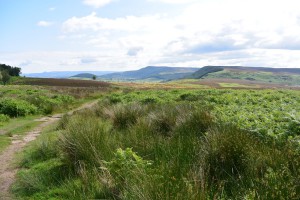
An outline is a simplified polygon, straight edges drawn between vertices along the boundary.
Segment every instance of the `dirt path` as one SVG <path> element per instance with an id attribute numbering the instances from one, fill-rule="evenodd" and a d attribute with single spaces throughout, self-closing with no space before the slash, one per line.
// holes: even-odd
<path id="1" fill-rule="evenodd" d="M 58 121 L 63 115 L 64 114 L 57 114 L 55 115 L 38 119 L 36 120 L 43 122 L 32 130 L 26 133 L 24 137 L 20 138 L 16 137 L 14 137 L 11 145 L 5 150 L 0 154 L 0 199 L 3 200 L 8 200 L 12 199 L 12 197 L 9 192 L 10 187 L 15 180 L 15 176 L 17 172 L 18 169 L 14 168 L 12 165 L 14 160 L 15 154 L 19 152 L 30 142 L 36 139 L 41 133 L 44 128 Z M 93 107 L 97 102 L 98 101 L 92 101 L 94 102 L 87 103 L 78 108 L 67 113 L 67 114 L 71 115 L 72 114 L 76 111 L 84 109 Z"/>

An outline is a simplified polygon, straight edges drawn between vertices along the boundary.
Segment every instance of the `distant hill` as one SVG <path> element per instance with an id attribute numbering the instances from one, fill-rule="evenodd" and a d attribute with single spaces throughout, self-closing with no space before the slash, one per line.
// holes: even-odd
<path id="1" fill-rule="evenodd" d="M 21 75 L 28 77 L 41 78 L 68 78 L 76 75 L 85 73 L 94 74 L 97 76 L 100 76 L 106 74 L 113 73 L 113 71 L 54 71 L 50 72 L 34 73 L 26 73 Z"/>
<path id="2" fill-rule="evenodd" d="M 300 68 L 277 68 L 255 67 L 231 66 L 205 66 L 194 73 L 185 77 L 185 78 L 202 79 L 233 79 L 246 80 L 255 82 L 272 83 L 290 85 L 300 85 Z"/>
<path id="3" fill-rule="evenodd" d="M 189 75 L 184 78 L 191 78 L 198 79 L 203 77 L 210 73 L 212 73 L 224 70 L 224 67 L 218 66 L 206 66 Z"/>
<path id="4" fill-rule="evenodd" d="M 165 81 L 175 79 L 179 79 L 191 74 L 200 69 L 198 68 L 174 67 L 166 67 L 164 66 L 162 67 L 149 66 L 138 70 L 121 72 L 108 74 L 100 76 L 97 78 L 104 80 L 111 80 L 132 81 L 137 81 L 141 80 L 146 81 Z"/>
<path id="5" fill-rule="evenodd" d="M 75 79 L 73 78 L 77 79 L 75 78 L 82 79 L 91 79 L 95 76 L 97 76 L 95 74 L 87 73 L 82 73 L 69 77 L 71 78 Z"/>

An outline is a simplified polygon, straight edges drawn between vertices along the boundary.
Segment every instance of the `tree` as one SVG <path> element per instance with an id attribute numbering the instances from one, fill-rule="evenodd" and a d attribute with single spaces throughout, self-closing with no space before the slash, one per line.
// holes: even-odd
<path id="1" fill-rule="evenodd" d="M 92 79 L 95 80 L 96 80 L 96 75 L 93 75 Z"/>
<path id="2" fill-rule="evenodd" d="M 0 71 L 6 70 L 10 76 L 19 76 L 21 72 L 21 68 L 15 67 L 10 66 L 5 64 L 0 64 Z"/>
<path id="3" fill-rule="evenodd" d="M 11 77 L 8 72 L 9 71 L 4 70 L 2 72 L 1 70 L 2 79 L 2 83 L 5 85 L 8 83 Z"/>

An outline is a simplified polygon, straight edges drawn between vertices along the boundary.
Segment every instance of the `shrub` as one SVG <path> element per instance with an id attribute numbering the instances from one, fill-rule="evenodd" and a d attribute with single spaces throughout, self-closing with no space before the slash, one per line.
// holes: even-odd
<path id="1" fill-rule="evenodd" d="M 153 104 L 158 102 L 158 99 L 153 97 L 147 97 L 143 99 L 142 98 L 141 103 L 146 104 Z"/>
<path id="2" fill-rule="evenodd" d="M 0 122 L 5 122 L 9 121 L 10 118 L 8 118 L 10 117 L 4 114 L 0 114 Z"/>
<path id="3" fill-rule="evenodd" d="M 185 93 L 183 94 L 182 94 L 179 96 L 180 100 L 187 101 L 196 101 L 200 99 L 197 95 L 190 93 Z"/>
<path id="4" fill-rule="evenodd" d="M 24 116 L 32 114 L 36 114 L 38 110 L 37 107 L 23 100 L 11 99 L 10 99 L 7 98 L 0 101 L 0 113 L 13 117 Z"/>
<path id="5" fill-rule="evenodd" d="M 38 94 L 34 95 L 32 95 L 26 98 L 27 101 L 34 105 L 38 107 L 41 112 L 45 114 L 51 114 L 56 108 L 61 107 L 64 105 L 66 105 L 73 102 L 74 100 L 75 99 L 71 96 L 67 95 L 59 95 L 49 96 L 45 96 Z"/>
<path id="6" fill-rule="evenodd" d="M 122 101 L 122 100 L 119 96 L 115 95 L 112 95 L 108 97 L 108 99 L 109 103 L 114 104 L 121 103 Z"/>

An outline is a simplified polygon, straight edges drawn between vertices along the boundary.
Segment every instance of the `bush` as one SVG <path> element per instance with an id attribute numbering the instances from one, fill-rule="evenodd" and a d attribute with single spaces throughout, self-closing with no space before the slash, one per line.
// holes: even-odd
<path id="1" fill-rule="evenodd" d="M 153 104 L 158 102 L 158 99 L 153 97 L 147 97 L 143 99 L 142 98 L 141 103 L 146 104 Z"/>
<path id="2" fill-rule="evenodd" d="M 71 96 L 67 95 L 55 95 L 51 97 L 52 96 L 45 96 L 38 94 L 34 95 L 32 95 L 26 98 L 27 101 L 34 105 L 38 107 L 41 113 L 46 114 L 51 114 L 56 108 L 61 107 L 64 105 L 68 105 L 68 104 L 73 102 L 74 100 L 75 99 Z"/>
<path id="3" fill-rule="evenodd" d="M 122 101 L 122 100 L 119 96 L 112 94 L 114 95 L 109 96 L 108 99 L 109 103 L 114 104 L 121 103 Z"/>
<path id="4" fill-rule="evenodd" d="M 15 117 L 24 116 L 32 114 L 36 114 L 38 111 L 37 107 L 23 100 L 11 99 L 10 99 L 7 98 L 0 101 L 0 113 L 7 115 L 11 117 Z"/>
<path id="5" fill-rule="evenodd" d="M 185 93 L 183 94 L 182 94 L 179 96 L 180 100 L 187 101 L 198 101 L 200 98 L 195 94 L 189 93 Z"/>
<path id="6" fill-rule="evenodd" d="M 8 118 L 10 117 L 4 114 L 0 114 L 0 122 L 5 122 L 9 121 L 10 118 Z"/>

